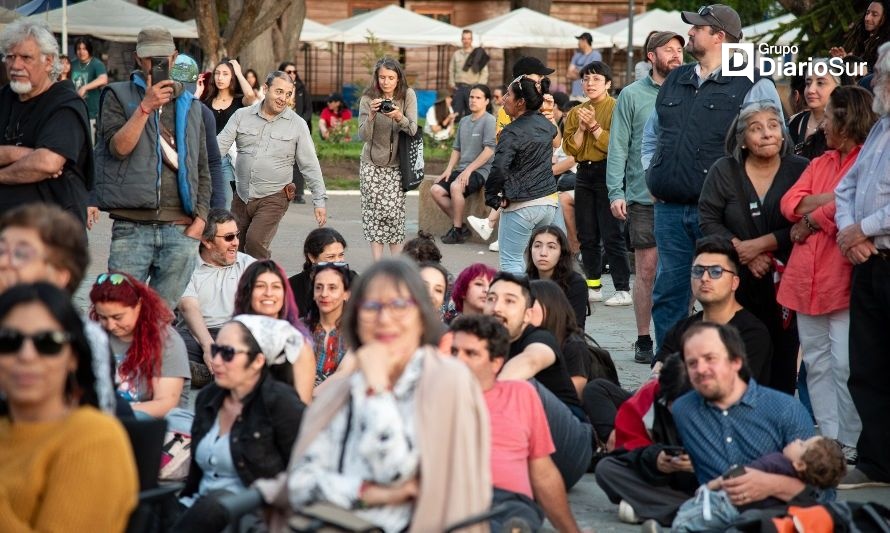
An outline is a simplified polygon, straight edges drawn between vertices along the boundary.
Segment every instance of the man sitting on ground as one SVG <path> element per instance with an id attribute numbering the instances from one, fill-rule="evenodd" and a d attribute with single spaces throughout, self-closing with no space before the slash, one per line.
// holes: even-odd
<path id="1" fill-rule="evenodd" d="M 471 370 L 482 388 L 488 409 L 491 432 L 491 456 L 492 482 L 494 486 L 492 507 L 507 506 L 493 521 L 499 524 L 519 517 L 534 531 L 541 529 L 544 513 L 558 532 L 575 532 L 579 530 L 569 506 L 562 478 L 550 456 L 555 450 L 541 401 L 533 386 L 523 381 L 497 381 L 497 375 L 503 366 L 510 344 L 507 330 L 495 318 L 482 315 L 466 315 L 456 318 L 449 330 L 455 334 L 450 354 L 461 359 Z M 493 524 L 492 531 L 500 531 L 500 527 Z"/>

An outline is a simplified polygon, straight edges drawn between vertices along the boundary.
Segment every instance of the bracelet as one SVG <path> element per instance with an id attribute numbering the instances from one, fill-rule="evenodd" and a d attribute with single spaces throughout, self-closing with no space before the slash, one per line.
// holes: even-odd
<path id="1" fill-rule="evenodd" d="M 601 129 L 601 125 L 598 123 L 596 124 L 588 130 L 591 133 L 595 133 L 599 130 Z"/>
<path id="2" fill-rule="evenodd" d="M 139 105 L 140 110 L 146 115 L 150 115 L 151 113 L 151 112 L 146 110 L 141 102 Z"/>
<path id="3" fill-rule="evenodd" d="M 804 214 L 802 218 L 806 226 L 809 230 L 810 232 L 814 233 L 820 230 L 818 229 L 820 228 L 815 227 L 812 223 L 808 214 Z"/>

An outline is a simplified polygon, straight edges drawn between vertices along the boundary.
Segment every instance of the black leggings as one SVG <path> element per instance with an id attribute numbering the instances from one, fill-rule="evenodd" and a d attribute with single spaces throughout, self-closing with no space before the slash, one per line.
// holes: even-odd
<path id="1" fill-rule="evenodd" d="M 593 427 L 599 441 L 604 444 L 608 439 L 610 434 L 614 428 L 615 419 L 618 409 L 622 403 L 632 396 L 632 393 L 625 390 L 611 381 L 602 378 L 598 378 L 586 384 L 582 393 L 582 405 Z"/>

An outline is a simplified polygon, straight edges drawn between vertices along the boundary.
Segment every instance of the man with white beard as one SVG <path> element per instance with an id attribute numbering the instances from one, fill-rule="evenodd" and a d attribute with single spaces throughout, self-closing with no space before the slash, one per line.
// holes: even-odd
<path id="1" fill-rule="evenodd" d="M 862 148 L 857 160 L 836 188 L 836 222 L 838 230 L 837 241 L 843 254 L 854 264 L 850 301 L 850 376 L 848 384 L 852 398 L 862 421 L 862 430 L 857 444 L 858 458 L 857 465 L 841 482 L 839 489 L 890 485 L 890 456 L 885 448 L 890 436 L 890 427 L 884 418 L 890 407 L 890 393 L 885 378 L 890 368 L 890 348 L 879 333 L 890 323 L 890 211 L 890 150 L 886 149 L 890 140 L 890 42 L 879 47 L 872 88 L 874 93 L 873 110 L 882 117 L 873 127 Z"/>
<path id="2" fill-rule="evenodd" d="M 90 142 L 91 132 L 86 104 L 78 95 L 71 80 L 56 82 L 61 69 L 58 46 L 53 35 L 44 24 L 20 19 L 8 25 L 0 35 L 0 47 L 10 83 L 0 91 L 0 129 L 3 133 L 0 143 L 0 214 L 20 205 L 37 202 L 57 204 L 86 224 L 87 191 L 91 185 L 93 158 Z"/>

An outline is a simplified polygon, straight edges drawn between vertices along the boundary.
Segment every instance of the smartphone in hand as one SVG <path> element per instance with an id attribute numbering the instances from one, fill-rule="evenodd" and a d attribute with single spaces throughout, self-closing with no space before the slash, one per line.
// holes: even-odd
<path id="1" fill-rule="evenodd" d="M 740 465 L 736 465 L 728 470 L 722 475 L 723 479 L 729 479 L 741 476 L 745 474 L 746 470 L 744 466 Z"/>
<path id="2" fill-rule="evenodd" d="M 662 449 L 667 456 L 674 457 L 678 457 L 683 455 L 687 453 L 682 446 L 666 446 L 662 448 Z"/>
<path id="3" fill-rule="evenodd" d="M 169 79 L 169 57 L 151 57 L 151 80 L 153 85 Z"/>

